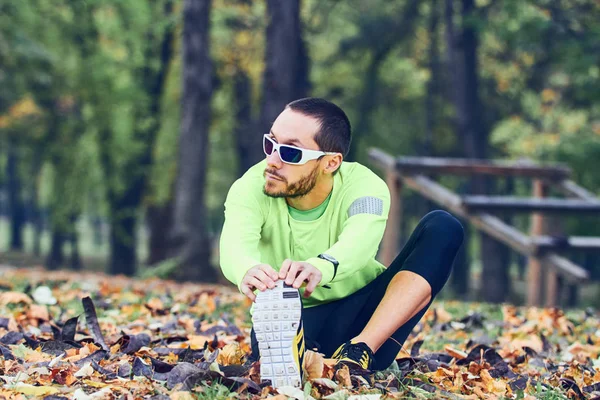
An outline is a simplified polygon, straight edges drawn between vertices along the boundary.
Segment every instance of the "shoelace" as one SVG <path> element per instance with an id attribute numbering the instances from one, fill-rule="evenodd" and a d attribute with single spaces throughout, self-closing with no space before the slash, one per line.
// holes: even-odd
<path id="1" fill-rule="evenodd" d="M 346 358 L 359 361 L 361 365 L 365 365 L 368 367 L 369 360 L 371 359 L 371 351 L 366 344 L 362 343 L 351 344 L 347 346 L 343 355 Z"/>

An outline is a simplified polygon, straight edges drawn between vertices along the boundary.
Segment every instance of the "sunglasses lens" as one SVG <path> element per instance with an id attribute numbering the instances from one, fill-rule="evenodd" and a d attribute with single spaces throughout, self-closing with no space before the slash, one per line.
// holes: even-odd
<path id="1" fill-rule="evenodd" d="M 268 137 L 264 136 L 263 139 L 263 145 L 264 151 L 266 155 L 271 155 L 273 151 L 274 145 L 273 147 L 273 143 Z"/>
<path id="2" fill-rule="evenodd" d="M 279 154 L 282 160 L 288 163 L 299 163 L 302 158 L 302 151 L 299 149 L 290 147 L 283 145 L 284 146 L 280 146 Z"/>

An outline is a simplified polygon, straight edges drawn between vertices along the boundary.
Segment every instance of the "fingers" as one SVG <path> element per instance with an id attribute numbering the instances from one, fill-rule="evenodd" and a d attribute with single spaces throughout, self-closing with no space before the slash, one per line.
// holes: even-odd
<path id="1" fill-rule="evenodd" d="M 251 288 L 255 288 L 260 290 L 261 291 L 265 291 L 267 288 L 266 284 L 260 281 L 257 277 L 253 276 L 249 276 L 246 280 L 245 283 Z"/>
<path id="2" fill-rule="evenodd" d="M 300 288 L 304 281 L 308 281 L 312 271 L 309 269 L 304 269 L 303 271 L 298 274 L 296 278 L 293 282 L 293 287 L 297 289 Z"/>
<path id="3" fill-rule="evenodd" d="M 304 262 L 295 262 L 287 258 L 282 264 L 279 274 L 270 266 L 266 264 L 259 264 L 249 270 L 243 279 L 240 287 L 243 294 L 253 301 L 257 298 L 254 292 L 254 288 L 264 292 L 268 288 L 274 288 L 277 280 L 284 279 L 286 284 L 298 289 L 306 282 L 304 293 L 304 297 L 310 297 L 322 279 L 322 273 L 311 264 Z"/>
<path id="4" fill-rule="evenodd" d="M 252 301 L 254 302 L 256 298 L 256 296 L 253 292 L 251 288 L 247 285 L 246 284 L 242 284 L 241 287 L 241 292 L 245 295 Z"/>
<path id="5" fill-rule="evenodd" d="M 285 283 L 288 285 L 292 285 L 297 276 L 301 266 L 301 263 L 297 262 L 292 262 L 290 266 L 285 279 Z"/>
<path id="6" fill-rule="evenodd" d="M 278 277 L 280 278 L 278 279 L 284 279 L 287 277 L 288 271 L 292 263 L 292 260 L 288 259 L 285 259 L 280 269 Z"/>
<path id="7" fill-rule="evenodd" d="M 258 289 L 261 291 L 265 291 L 268 287 L 256 277 L 248 273 L 244 278 L 242 282 L 241 289 L 242 293 L 246 295 L 250 300 L 254 301 L 256 297 L 253 291 L 254 289 Z M 260 273 L 264 274 L 261 270 Z"/>
<path id="8" fill-rule="evenodd" d="M 254 276 L 256 279 L 265 285 L 269 288 L 271 288 L 275 287 L 275 282 L 268 273 L 261 269 L 260 269 L 258 270 L 257 270 Z"/>
<path id="9" fill-rule="evenodd" d="M 270 265 L 264 264 L 259 265 L 259 269 L 267 275 L 272 281 L 276 282 L 279 278 L 277 271 L 275 271 Z"/>
<path id="10" fill-rule="evenodd" d="M 310 278 L 304 292 L 304 297 L 306 298 L 310 297 L 320 282 L 322 278 L 322 274 L 318 269 L 315 273 L 311 274 Z"/>

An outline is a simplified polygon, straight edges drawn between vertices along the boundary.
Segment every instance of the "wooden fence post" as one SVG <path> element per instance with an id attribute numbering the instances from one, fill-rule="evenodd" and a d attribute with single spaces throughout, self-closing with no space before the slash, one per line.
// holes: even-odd
<path id="1" fill-rule="evenodd" d="M 529 257 L 527 281 L 527 306 L 542 306 L 543 271 L 543 267 L 541 259 L 535 256 Z M 531 237 L 535 237 L 543 235 L 545 230 L 544 223 L 544 218 L 542 212 L 534 212 L 531 217 L 530 233 Z M 541 198 L 545 197 L 546 187 L 541 179 L 533 179 L 533 197 L 537 198 Z"/>
<path id="2" fill-rule="evenodd" d="M 388 268 L 398 254 L 398 246 L 401 227 L 402 210 L 401 195 L 402 183 L 394 169 L 388 168 L 386 171 L 386 182 L 390 191 L 390 209 L 382 244 L 381 261 Z"/>

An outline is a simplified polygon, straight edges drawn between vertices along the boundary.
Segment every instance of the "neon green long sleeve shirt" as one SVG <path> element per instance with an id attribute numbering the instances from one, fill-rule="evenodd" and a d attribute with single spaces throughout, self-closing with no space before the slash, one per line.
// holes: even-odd
<path id="1" fill-rule="evenodd" d="M 239 287 L 246 272 L 255 265 L 265 263 L 278 270 L 285 259 L 309 262 L 322 272 L 322 280 L 310 298 L 302 300 L 306 308 L 346 297 L 369 283 L 386 268 L 374 259 L 384 232 L 390 204 L 390 192 L 384 181 L 366 167 L 358 163 L 343 162 L 338 173 L 334 177 L 334 182 L 330 200 L 324 213 L 318 219 L 311 221 L 294 220 L 289 213 L 285 199 L 268 197 L 263 192 L 265 181 L 263 174 L 267 162 L 262 161 L 251 168 L 233 184 L 228 193 L 225 205 L 225 219 L 220 242 L 220 263 L 224 276 Z M 335 258 L 339 263 L 335 277 L 333 263 L 316 257 L 323 252 Z"/>

